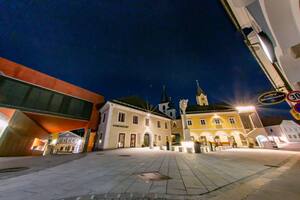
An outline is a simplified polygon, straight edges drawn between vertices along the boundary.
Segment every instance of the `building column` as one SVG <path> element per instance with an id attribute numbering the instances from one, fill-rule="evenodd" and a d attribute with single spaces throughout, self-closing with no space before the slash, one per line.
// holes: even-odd
<path id="1" fill-rule="evenodd" d="M 85 130 L 85 140 L 84 144 L 83 153 L 86 153 L 88 148 L 89 139 L 90 137 L 91 130 L 92 129 L 88 128 L 86 129 Z"/>

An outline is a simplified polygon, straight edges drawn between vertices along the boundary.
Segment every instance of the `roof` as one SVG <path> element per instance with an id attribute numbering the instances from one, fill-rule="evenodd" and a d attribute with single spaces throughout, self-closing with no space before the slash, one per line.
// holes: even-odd
<path id="1" fill-rule="evenodd" d="M 217 104 L 211 104 L 207 106 L 193 105 L 189 105 L 186 110 L 186 113 L 189 114 L 203 113 L 218 112 L 225 112 L 236 111 L 236 109 L 229 105 L 224 103 L 219 103 Z"/>
<path id="2" fill-rule="evenodd" d="M 112 100 L 111 102 L 124 106 L 135 109 L 145 112 L 149 112 L 149 113 L 153 114 L 170 119 L 171 118 L 158 110 L 157 106 L 153 106 L 143 99 L 137 96 L 128 96 L 130 97 L 125 97 L 117 99 Z"/>
<path id="3" fill-rule="evenodd" d="M 285 117 L 279 116 L 273 117 L 269 116 L 271 117 L 265 117 L 261 118 L 261 119 L 263 126 L 271 126 L 280 125 L 284 119 L 285 120 L 286 120 Z"/>
<path id="4" fill-rule="evenodd" d="M 60 134 L 59 133 L 59 137 L 74 137 L 81 138 L 81 137 L 74 133 L 69 131 L 65 131 L 67 132 L 64 132 Z"/>

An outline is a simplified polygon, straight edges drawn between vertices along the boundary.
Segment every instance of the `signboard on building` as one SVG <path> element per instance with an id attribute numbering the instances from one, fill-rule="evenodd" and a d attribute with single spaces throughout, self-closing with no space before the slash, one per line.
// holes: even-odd
<path id="1" fill-rule="evenodd" d="M 272 105 L 281 103 L 281 102 L 285 101 L 286 95 L 284 92 L 275 91 L 272 91 L 264 93 L 258 97 L 259 104 L 260 103 L 264 105 Z"/>
<path id="2" fill-rule="evenodd" d="M 300 103 L 300 91 L 290 91 L 292 92 L 288 93 L 287 97 L 288 101 L 293 102 Z"/>

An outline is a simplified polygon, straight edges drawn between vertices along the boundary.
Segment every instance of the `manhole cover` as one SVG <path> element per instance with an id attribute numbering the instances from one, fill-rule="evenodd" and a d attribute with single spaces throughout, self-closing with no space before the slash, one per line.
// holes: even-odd
<path id="1" fill-rule="evenodd" d="M 118 155 L 121 157 L 130 157 L 132 155 Z"/>
<path id="2" fill-rule="evenodd" d="M 12 168 L 6 168 L 0 169 L 0 173 L 4 173 L 15 172 L 21 171 L 29 169 L 28 167 L 14 167 Z"/>
<path id="3" fill-rule="evenodd" d="M 269 167 L 278 168 L 280 166 L 276 165 L 267 165 L 269 164 L 263 166 Z"/>
<path id="4" fill-rule="evenodd" d="M 163 175 L 158 172 L 145 172 L 137 174 L 138 177 L 146 181 L 159 181 L 171 179 L 169 176 Z"/>

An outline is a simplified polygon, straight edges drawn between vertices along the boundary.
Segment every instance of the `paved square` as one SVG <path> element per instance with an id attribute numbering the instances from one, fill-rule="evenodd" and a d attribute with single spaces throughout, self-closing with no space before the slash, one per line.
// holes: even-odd
<path id="1" fill-rule="evenodd" d="M 231 185 L 285 163 L 292 156 L 299 154 L 296 152 L 289 152 L 272 150 L 238 149 L 206 154 L 193 154 L 137 148 L 135 149 L 124 149 L 91 153 L 82 158 L 50 168 L 24 175 L 1 180 L 0 185 L 0 199 L 7 200 L 11 199 L 15 200 L 22 199 L 42 200 L 51 199 L 80 199 L 96 199 L 111 198 L 132 199 L 145 197 L 150 198 L 184 198 L 198 199 L 201 197 L 209 198 L 206 194 L 215 191 L 223 190 Z M 169 176 L 172 179 L 156 181 L 149 181 L 141 178 L 137 175 L 144 172 L 158 172 L 163 175 Z M 212 194 L 211 198 L 216 197 Z"/>

